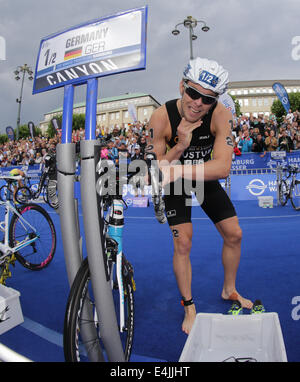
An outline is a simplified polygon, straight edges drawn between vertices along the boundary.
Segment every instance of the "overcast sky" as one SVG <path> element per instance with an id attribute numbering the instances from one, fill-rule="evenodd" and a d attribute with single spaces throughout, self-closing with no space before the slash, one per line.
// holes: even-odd
<path id="1" fill-rule="evenodd" d="M 21 83 L 16 81 L 13 73 L 17 66 L 27 63 L 34 70 L 41 39 L 51 34 L 93 19 L 148 5 L 147 50 L 147 68 L 143 71 L 120 74 L 99 79 L 99 98 L 120 95 L 129 92 L 141 92 L 150 94 L 161 103 L 178 96 L 178 86 L 182 72 L 189 59 L 189 47 L 188 30 L 182 27 L 180 35 L 175 37 L 171 33 L 174 26 L 190 15 L 199 20 L 204 20 L 211 29 L 205 34 L 199 25 L 195 30 L 199 38 L 193 43 L 194 55 L 215 59 L 229 71 L 231 81 L 296 79 L 300 79 L 300 60 L 292 60 L 292 38 L 300 35 L 300 0 L 179 0 L 42 0 L 0 0 L 0 36 L 6 40 L 6 60 L 0 60 L 0 133 L 4 133 L 6 126 L 16 127 L 18 105 L 15 99 L 19 97 Z M 37 125 L 43 118 L 43 114 L 63 105 L 63 90 L 59 89 L 32 95 L 33 82 L 27 80 L 24 85 L 21 119 L 21 125 L 31 120 Z M 85 101 L 85 86 L 76 88 L 75 102 Z"/>

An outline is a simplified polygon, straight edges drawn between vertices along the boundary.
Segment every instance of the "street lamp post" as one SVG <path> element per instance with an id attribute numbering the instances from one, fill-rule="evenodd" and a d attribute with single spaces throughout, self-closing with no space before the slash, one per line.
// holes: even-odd
<path id="1" fill-rule="evenodd" d="M 190 59 L 193 59 L 193 47 L 192 42 L 197 39 L 197 37 L 194 32 L 194 28 L 196 28 L 199 22 L 203 25 L 201 29 L 205 32 L 209 31 L 210 28 L 207 26 L 205 22 L 201 20 L 197 20 L 191 16 L 187 16 L 187 18 L 182 22 L 177 24 L 172 32 L 173 35 L 177 36 L 180 32 L 178 28 L 181 25 L 189 29 L 189 33 L 190 53 Z"/>
<path id="2" fill-rule="evenodd" d="M 23 88 L 25 76 L 26 72 L 29 80 L 33 80 L 33 76 L 32 78 L 33 73 L 30 67 L 25 64 L 22 66 L 18 66 L 16 70 L 14 72 L 16 81 L 20 80 L 20 76 L 19 76 L 21 73 L 22 79 L 21 84 L 20 97 L 15 101 L 19 104 L 18 108 L 17 127 L 16 138 L 18 141 L 19 137 L 20 122 L 21 106 L 22 100 Z"/>

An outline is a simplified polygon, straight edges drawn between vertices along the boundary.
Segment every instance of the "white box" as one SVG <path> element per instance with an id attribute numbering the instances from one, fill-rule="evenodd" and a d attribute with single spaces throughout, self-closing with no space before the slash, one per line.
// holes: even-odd
<path id="1" fill-rule="evenodd" d="M 223 362 L 231 357 L 240 358 L 252 358 L 259 362 L 287 362 L 286 352 L 279 320 L 277 313 L 268 313 L 240 315 L 236 316 L 230 315 L 201 313 L 196 316 L 194 324 L 186 342 L 180 357 L 179 362 Z"/>
<path id="2" fill-rule="evenodd" d="M 12 288 L 7 287 L 1 284 L 0 285 L 0 334 L 1 334 L 25 321 L 24 320 L 19 299 L 20 293 Z"/>
<path id="3" fill-rule="evenodd" d="M 267 208 L 265 207 L 273 208 L 273 196 L 258 196 L 259 207 L 260 207 Z"/>

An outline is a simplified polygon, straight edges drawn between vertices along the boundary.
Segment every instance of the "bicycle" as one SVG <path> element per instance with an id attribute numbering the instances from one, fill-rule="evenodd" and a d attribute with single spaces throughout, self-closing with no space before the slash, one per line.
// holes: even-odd
<path id="1" fill-rule="evenodd" d="M 56 169 L 56 165 L 54 156 L 47 154 L 45 158 L 45 165 L 41 176 L 39 181 L 37 191 L 34 190 L 35 185 L 30 185 L 30 178 L 26 177 L 25 180 L 26 185 L 17 188 L 15 197 L 17 202 L 21 204 L 26 204 L 34 200 L 38 199 L 42 193 L 44 200 L 48 205 L 54 209 L 57 209 L 59 205 L 58 202 L 57 190 Z M 0 195 L 1 197 L 1 190 Z"/>
<path id="2" fill-rule="evenodd" d="M 298 211 L 300 210 L 300 180 L 296 179 L 298 173 L 300 173 L 300 169 L 297 165 L 282 166 L 284 165 L 278 167 L 281 172 L 281 174 L 278 186 L 279 196 L 279 200 L 282 206 L 286 205 L 289 199 L 290 199 L 292 205 L 295 210 Z M 288 179 L 290 178 L 292 179 L 289 182 Z"/>
<path id="3" fill-rule="evenodd" d="M 25 179 L 20 175 L 14 176 L 6 175 L 8 176 L 1 176 L 0 179 L 1 179 L 6 181 L 6 184 L 0 187 L 0 201 L 4 202 L 7 200 L 9 200 L 15 202 L 13 197 L 17 181 Z"/>
<path id="4" fill-rule="evenodd" d="M 133 267 L 125 257 L 123 252 L 122 237 L 124 222 L 124 204 L 127 208 L 121 192 L 119 173 L 116 173 L 116 184 L 112 184 L 109 178 L 108 182 L 112 187 L 116 186 L 116 193 L 109 192 L 105 197 L 100 198 L 100 213 L 103 218 L 104 230 L 103 229 L 104 238 L 106 273 L 111 285 L 117 315 L 121 341 L 124 349 L 125 361 L 129 361 L 132 349 L 134 330 L 134 299 L 135 283 L 133 277 Z M 102 352 L 103 344 L 101 340 L 101 324 L 98 320 L 94 302 L 88 262 L 88 257 L 83 262 L 72 284 L 67 303 L 64 324 L 64 354 L 67 362 L 94 361 L 102 360 L 98 354 Z M 156 215 L 159 221 L 166 222 L 162 218 L 163 205 L 161 187 L 154 177 L 155 170 L 151 174 L 153 186 L 153 193 L 152 198 Z M 121 179 L 125 184 L 135 174 L 129 173 L 126 179 Z M 104 219 L 104 210 L 108 211 Z M 155 157 L 149 156 L 149 161 Z"/>
<path id="5" fill-rule="evenodd" d="M 51 218 L 47 212 L 39 205 L 33 204 L 22 205 L 18 207 L 14 206 L 8 198 L 6 201 L 0 201 L 0 205 L 5 211 L 5 220 L 0 222 L 0 229 L 3 233 L 2 241 L 0 241 L 0 283 L 5 285 L 7 278 L 11 276 L 10 265 L 15 265 L 16 259 L 23 266 L 28 269 L 36 271 L 43 269 L 48 266 L 53 259 L 56 248 L 56 231 Z M 0 177 L 2 180 L 7 177 Z M 12 218 L 9 217 L 12 212 Z"/>

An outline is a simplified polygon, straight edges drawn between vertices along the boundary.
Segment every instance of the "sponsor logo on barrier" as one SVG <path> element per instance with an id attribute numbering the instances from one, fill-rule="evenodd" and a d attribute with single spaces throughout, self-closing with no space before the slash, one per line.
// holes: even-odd
<path id="1" fill-rule="evenodd" d="M 125 202 L 127 206 L 136 207 L 148 207 L 149 203 L 149 201 L 148 197 L 127 197 L 125 200 Z"/>
<path id="2" fill-rule="evenodd" d="M 246 190 L 247 188 L 251 194 L 255 196 L 259 196 L 262 195 L 267 187 L 267 185 L 260 179 L 254 179 L 250 181 L 248 186 L 246 186 Z"/>
<path id="3" fill-rule="evenodd" d="M 239 159 L 235 159 L 234 163 L 233 161 L 232 164 L 232 170 L 245 170 L 249 168 L 253 168 L 253 167 L 255 164 L 255 159 L 253 158 L 247 158 L 245 159 L 243 158 Z"/>
<path id="4" fill-rule="evenodd" d="M 292 305 L 296 305 L 292 310 L 291 315 L 293 320 L 298 321 L 296 320 L 300 320 L 300 296 L 294 296 L 292 299 Z"/>
<path id="5" fill-rule="evenodd" d="M 132 198 L 127 198 L 126 197 L 125 202 L 127 206 L 131 206 L 133 202 Z"/>

